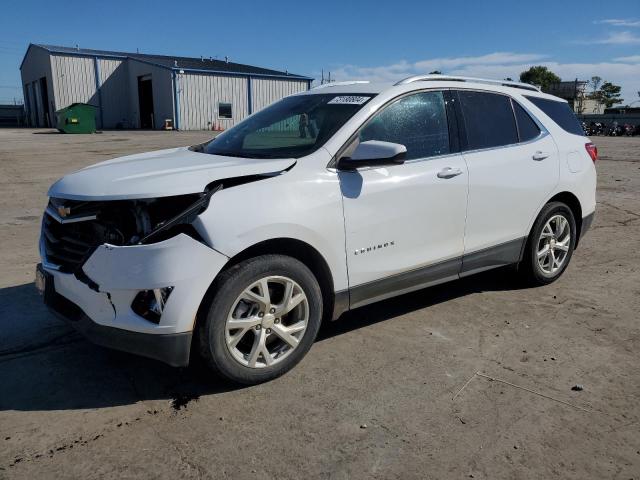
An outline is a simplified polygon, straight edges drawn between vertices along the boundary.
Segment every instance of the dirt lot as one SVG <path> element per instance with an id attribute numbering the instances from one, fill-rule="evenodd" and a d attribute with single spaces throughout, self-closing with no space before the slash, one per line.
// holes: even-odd
<path id="1" fill-rule="evenodd" d="M 91 345 L 45 311 L 32 283 L 37 256 L 37 238 L 48 185 L 65 172 L 117 155 L 199 142 L 209 137 L 207 133 L 115 132 L 86 136 L 66 136 L 42 131 L 0 129 L 0 477 L 9 478 L 199 478 L 417 478 L 640 479 L 640 138 L 595 138 L 600 150 L 598 206 L 595 225 L 578 249 L 566 274 L 555 285 L 534 289 L 520 289 L 504 271 L 496 271 L 419 292 L 354 311 L 322 330 L 320 339 L 300 365 L 285 377 L 261 386 L 240 389 L 210 378 L 201 366 L 182 370 Z M 575 384 L 583 384 L 584 391 L 571 391 Z"/>

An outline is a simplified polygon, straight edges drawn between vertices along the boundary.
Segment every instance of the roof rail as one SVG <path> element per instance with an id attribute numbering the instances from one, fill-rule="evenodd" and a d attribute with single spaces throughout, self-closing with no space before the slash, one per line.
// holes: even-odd
<path id="1" fill-rule="evenodd" d="M 322 84 L 312 88 L 312 90 L 313 90 L 330 87 L 335 86 L 347 85 L 360 84 L 366 84 L 371 83 L 367 80 L 354 80 L 350 81 L 331 82 L 323 84 Z"/>
<path id="2" fill-rule="evenodd" d="M 430 74 L 428 75 L 417 75 L 406 78 L 394 84 L 395 85 L 402 85 L 412 83 L 418 81 L 452 81 L 467 82 L 480 83 L 504 86 L 534 91 L 540 91 L 540 89 L 536 86 L 520 82 L 501 80 L 485 79 L 481 78 L 458 76 L 454 76 L 438 74 Z"/>

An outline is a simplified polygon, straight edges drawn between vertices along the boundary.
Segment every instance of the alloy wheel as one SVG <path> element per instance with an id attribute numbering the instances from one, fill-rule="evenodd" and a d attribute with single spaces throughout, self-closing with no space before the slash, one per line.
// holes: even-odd
<path id="1" fill-rule="evenodd" d="M 568 255 L 571 241 L 571 228 L 567 219 L 562 214 L 556 214 L 547 221 L 540 234 L 536 251 L 538 266 L 545 275 L 550 276 L 555 274 L 563 267 Z"/>
<path id="2" fill-rule="evenodd" d="M 256 281 L 243 290 L 234 302 L 227 317 L 225 328 L 225 339 L 227 347 L 236 361 L 249 368 L 263 368 L 272 366 L 282 361 L 296 349 L 304 335 L 309 319 L 309 303 L 306 295 L 300 285 L 290 278 L 283 276 L 268 276 Z"/>

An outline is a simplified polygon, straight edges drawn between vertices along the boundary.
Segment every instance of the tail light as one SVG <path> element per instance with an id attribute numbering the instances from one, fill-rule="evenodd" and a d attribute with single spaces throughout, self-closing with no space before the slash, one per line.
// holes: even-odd
<path id="1" fill-rule="evenodd" d="M 598 154 L 597 147 L 592 143 L 585 143 L 585 148 L 587 152 L 591 158 L 594 163 L 595 163 L 598 158 Z"/>

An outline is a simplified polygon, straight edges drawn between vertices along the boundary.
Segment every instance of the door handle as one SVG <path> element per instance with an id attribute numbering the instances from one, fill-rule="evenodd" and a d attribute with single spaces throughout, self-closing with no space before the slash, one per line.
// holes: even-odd
<path id="1" fill-rule="evenodd" d="M 452 178 L 459 175 L 463 173 L 461 169 L 457 168 L 446 167 L 439 172 L 438 172 L 437 176 L 438 178 L 447 179 Z"/>
<path id="2" fill-rule="evenodd" d="M 532 156 L 533 160 L 538 161 L 540 161 L 546 159 L 549 155 L 549 153 L 540 151 L 536 151 Z"/>

